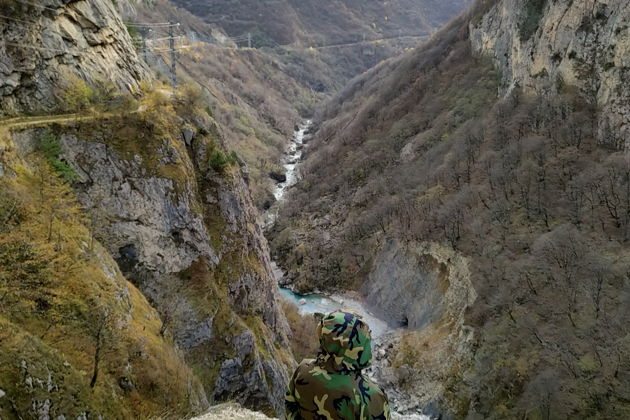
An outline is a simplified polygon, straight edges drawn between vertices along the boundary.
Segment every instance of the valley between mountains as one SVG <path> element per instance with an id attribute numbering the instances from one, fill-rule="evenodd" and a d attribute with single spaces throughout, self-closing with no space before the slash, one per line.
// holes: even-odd
<path id="1" fill-rule="evenodd" d="M 313 313 L 348 308 L 362 313 L 373 329 L 373 366 L 366 373 L 387 392 L 394 419 L 630 419 L 630 41 L 630 6 L 626 0 L 391 0 L 270 1 L 176 0 L 0 0 L 0 419 L 223 419 L 284 418 L 284 391 L 298 362 L 315 356 L 319 346 Z"/>

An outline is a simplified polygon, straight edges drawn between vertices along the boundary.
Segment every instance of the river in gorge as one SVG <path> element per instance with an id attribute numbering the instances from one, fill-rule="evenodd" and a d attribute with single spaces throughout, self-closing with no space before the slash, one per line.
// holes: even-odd
<path id="1" fill-rule="evenodd" d="M 301 295 L 294 292 L 290 289 L 280 287 L 282 297 L 296 304 L 301 314 L 328 313 L 343 308 L 352 310 L 360 314 L 364 317 L 371 329 L 375 339 L 392 330 L 385 321 L 374 316 L 365 306 L 361 300 L 349 295 L 329 295 L 317 294 Z M 287 191 L 299 181 L 299 164 L 302 157 L 309 129 L 313 123 L 307 119 L 295 132 L 292 140 L 283 157 L 283 166 L 287 180 L 276 185 L 274 192 L 276 203 L 265 213 L 265 224 L 268 227 L 274 224 L 278 214 L 279 202 L 283 199 Z M 273 266 L 276 279 L 280 282 L 284 274 L 273 261 Z"/>
<path id="2" fill-rule="evenodd" d="M 393 337 L 400 335 L 402 328 L 389 325 L 386 321 L 373 315 L 358 295 L 348 293 L 327 295 L 319 293 L 301 295 L 286 287 L 280 287 L 281 297 L 295 304 L 301 314 L 327 313 L 341 309 L 349 309 L 361 314 L 370 327 L 375 345 L 374 352 L 380 356 L 374 358 L 373 365 L 368 371 L 368 375 L 373 378 L 384 366 L 388 345 Z M 274 193 L 277 202 L 264 214 L 265 229 L 274 224 L 278 216 L 278 208 L 287 191 L 299 181 L 299 164 L 303 155 L 312 122 L 308 119 L 295 132 L 292 140 L 283 158 L 283 166 L 287 181 L 277 184 Z M 414 407 L 413 400 L 394 389 L 387 389 L 392 409 L 392 420 L 431 420 L 431 417 L 424 415 L 419 409 L 405 409 L 406 414 L 400 414 L 397 409 L 403 407 Z M 277 281 L 280 285 L 285 274 L 272 260 L 272 267 Z"/>

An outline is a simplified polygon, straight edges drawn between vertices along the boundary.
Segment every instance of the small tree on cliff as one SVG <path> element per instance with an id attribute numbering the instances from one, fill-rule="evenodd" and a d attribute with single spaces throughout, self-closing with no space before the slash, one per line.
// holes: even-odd
<path id="1" fill-rule="evenodd" d="M 87 110 L 90 107 L 95 96 L 94 90 L 83 80 L 73 75 L 66 75 L 61 86 L 62 93 L 61 94 L 65 110 L 69 112 L 79 112 Z"/>
<path id="2" fill-rule="evenodd" d="M 116 340 L 116 325 L 118 320 L 111 308 L 106 307 L 96 303 L 92 306 L 95 308 L 88 318 L 88 333 L 93 340 L 94 348 L 93 365 L 92 374 L 89 387 L 94 388 L 98 379 L 101 364 L 105 356 L 113 351 Z"/>

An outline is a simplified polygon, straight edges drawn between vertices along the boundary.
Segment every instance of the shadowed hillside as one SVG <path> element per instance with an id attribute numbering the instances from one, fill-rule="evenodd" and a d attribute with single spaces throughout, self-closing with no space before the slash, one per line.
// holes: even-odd
<path id="1" fill-rule="evenodd" d="M 628 9 L 621 0 L 587 10 L 577 6 L 544 2 L 536 9 L 532 2 L 488 1 L 436 34 L 430 42 L 353 80 L 320 114 L 316 133 L 303 168 L 303 179 L 291 195 L 273 235 L 273 250 L 298 289 L 359 289 L 377 310 L 416 330 L 403 336 L 385 378 L 394 388 L 405 389 L 423 404 L 434 402 L 455 418 L 524 418 L 627 417 L 630 378 L 627 303 L 630 296 L 630 256 L 627 244 L 630 237 L 630 165 L 627 154 L 609 142 L 627 130 L 625 123 L 608 124 L 609 109 L 627 102 L 628 71 L 622 58 L 627 50 Z M 454 300 L 454 294 L 472 293 L 453 281 L 452 273 L 469 267 L 475 304 Z M 546 63 L 534 53 L 542 45 L 550 45 L 557 58 Z M 611 55 L 586 73 L 581 65 L 604 51 Z M 506 65 L 503 53 L 510 41 L 517 45 Z M 435 243 L 456 253 L 447 258 Z M 617 86 L 612 96 L 604 95 L 610 85 Z"/>

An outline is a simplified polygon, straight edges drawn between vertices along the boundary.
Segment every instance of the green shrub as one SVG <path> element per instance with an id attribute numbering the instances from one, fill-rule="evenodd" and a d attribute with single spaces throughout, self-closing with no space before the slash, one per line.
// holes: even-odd
<path id="1" fill-rule="evenodd" d="M 140 42 L 142 41 L 142 37 L 138 29 L 134 26 L 129 23 L 131 22 L 126 22 L 125 25 L 128 33 L 133 42 Z"/>
<path id="2" fill-rule="evenodd" d="M 209 163 L 209 167 L 218 172 L 223 173 L 230 166 L 235 165 L 238 161 L 238 157 L 234 151 L 229 153 L 225 153 L 219 149 L 215 149 L 210 153 Z"/>
<path id="3" fill-rule="evenodd" d="M 72 112 L 79 112 L 88 109 L 92 103 L 95 95 L 94 91 L 85 81 L 74 76 L 71 76 L 67 82 L 63 94 L 63 100 L 66 110 Z"/>
<path id="4" fill-rule="evenodd" d="M 62 154 L 62 149 L 58 138 L 52 132 L 47 132 L 38 140 L 37 149 L 44 157 L 58 175 L 68 182 L 72 182 L 79 179 L 78 175 L 68 163 L 60 159 L 60 155 Z"/>

